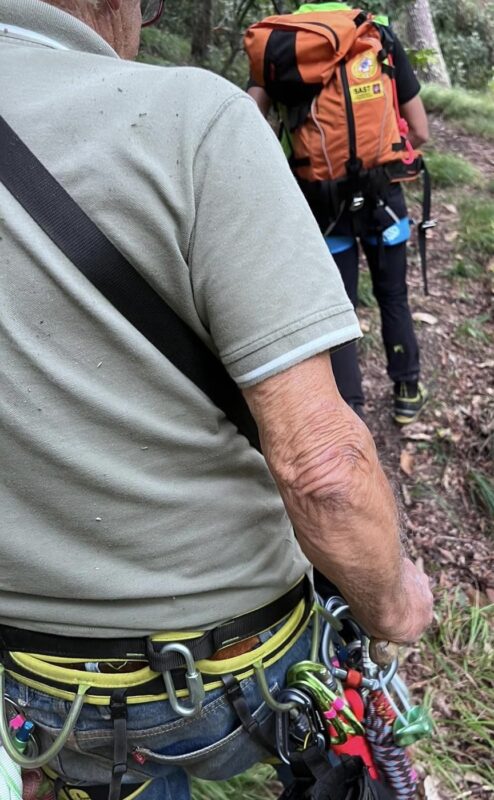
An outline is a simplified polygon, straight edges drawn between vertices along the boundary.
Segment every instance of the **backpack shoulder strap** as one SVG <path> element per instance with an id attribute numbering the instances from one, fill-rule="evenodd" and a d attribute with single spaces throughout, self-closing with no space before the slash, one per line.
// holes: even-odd
<path id="1" fill-rule="evenodd" d="M 9 191 L 65 255 L 117 310 L 177 368 L 211 399 L 256 449 L 260 450 L 257 428 L 241 392 L 220 361 L 191 329 L 144 279 L 36 157 L 4 119 L 0 115 L 0 179 Z"/>

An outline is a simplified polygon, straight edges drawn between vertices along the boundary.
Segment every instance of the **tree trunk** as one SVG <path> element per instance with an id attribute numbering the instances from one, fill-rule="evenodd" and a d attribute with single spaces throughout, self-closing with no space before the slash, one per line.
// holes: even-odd
<path id="1" fill-rule="evenodd" d="M 417 68 L 420 79 L 450 88 L 451 82 L 435 29 L 430 8 L 429 0 L 415 0 L 406 5 L 406 29 L 408 42 L 411 48 L 416 51 L 433 51 L 434 55 L 423 65 Z"/>
<path id="2" fill-rule="evenodd" d="M 191 44 L 191 57 L 195 63 L 202 64 L 206 60 L 211 39 L 212 23 L 212 0 L 200 0 L 197 4 L 197 12 L 194 19 Z"/>

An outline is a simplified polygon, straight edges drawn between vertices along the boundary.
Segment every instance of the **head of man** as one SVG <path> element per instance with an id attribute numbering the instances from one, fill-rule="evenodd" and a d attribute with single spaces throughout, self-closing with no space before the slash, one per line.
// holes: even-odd
<path id="1" fill-rule="evenodd" d="M 142 21 L 140 0 L 43 0 L 49 4 L 71 14 L 94 29 L 122 58 L 131 59 L 137 55 L 139 46 L 141 25 Z"/>

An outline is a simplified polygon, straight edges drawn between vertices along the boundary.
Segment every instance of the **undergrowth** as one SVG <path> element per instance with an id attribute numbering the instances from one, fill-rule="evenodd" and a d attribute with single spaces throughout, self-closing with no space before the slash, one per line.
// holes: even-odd
<path id="1" fill-rule="evenodd" d="M 258 765 L 247 772 L 228 781 L 220 782 L 214 782 L 195 780 L 192 785 L 193 789 L 192 794 L 193 800 L 274 800 L 279 794 L 274 785 L 276 777 L 274 769 L 266 765 Z"/>
<path id="2" fill-rule="evenodd" d="M 489 90 L 485 92 L 473 92 L 458 88 L 448 89 L 430 84 L 423 87 L 421 95 L 427 111 L 438 113 L 466 132 L 489 139 L 494 139 L 494 92 Z"/>
<path id="3" fill-rule="evenodd" d="M 423 640 L 421 647 L 421 664 L 426 681 L 425 703 L 431 708 L 435 722 L 435 733 L 432 739 L 423 741 L 417 748 L 416 756 L 423 764 L 427 772 L 439 778 L 455 794 L 446 796 L 453 798 L 467 797 L 465 783 L 478 787 L 486 798 L 494 796 L 494 762 L 492 758 L 492 743 L 494 732 L 494 718 L 492 712 L 494 705 L 494 604 L 481 608 L 477 602 L 472 605 L 461 592 L 456 592 L 452 597 L 445 594 L 436 611 L 436 624 Z"/>
<path id="4" fill-rule="evenodd" d="M 463 253 L 485 260 L 494 255 L 494 201 L 480 197 L 474 197 L 463 201 L 459 206 L 460 215 L 459 240 Z"/>
<path id="5" fill-rule="evenodd" d="M 426 152 L 426 160 L 433 188 L 446 188 L 461 185 L 477 185 L 482 182 L 482 177 L 478 169 L 465 159 L 450 153 L 439 152 L 433 150 Z"/>

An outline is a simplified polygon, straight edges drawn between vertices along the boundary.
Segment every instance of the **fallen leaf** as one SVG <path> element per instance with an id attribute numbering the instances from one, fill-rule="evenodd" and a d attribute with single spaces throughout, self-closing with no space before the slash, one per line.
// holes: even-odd
<path id="1" fill-rule="evenodd" d="M 433 436 L 429 434 L 420 432 L 410 432 L 404 431 L 402 434 L 402 438 L 412 441 L 432 441 Z"/>
<path id="2" fill-rule="evenodd" d="M 413 475 L 414 461 L 414 455 L 406 450 L 402 450 L 400 456 L 400 468 L 407 476 L 411 477 Z"/>
<path id="3" fill-rule="evenodd" d="M 365 320 L 361 320 L 360 322 L 360 326 L 362 333 L 369 333 L 371 329 L 370 323 L 369 322 Z"/>
<path id="4" fill-rule="evenodd" d="M 462 437 L 461 433 L 453 433 L 450 428 L 437 428 L 436 431 L 438 438 L 447 441 L 454 443 L 458 443 Z"/>
<path id="5" fill-rule="evenodd" d="M 450 705 L 445 698 L 440 695 L 436 695 L 433 702 L 434 709 L 443 717 L 447 719 L 450 719 L 454 717 L 454 713 Z"/>
<path id="6" fill-rule="evenodd" d="M 455 242 L 459 235 L 459 231 L 455 230 L 444 234 L 444 240 L 449 243 Z"/>
<path id="7" fill-rule="evenodd" d="M 445 561 L 450 563 L 458 561 L 456 555 L 451 552 L 452 551 L 447 550 L 444 548 L 439 548 L 438 546 L 437 551 L 442 557 Z"/>
<path id="8" fill-rule="evenodd" d="M 464 779 L 469 783 L 477 784 L 478 785 L 483 785 L 486 780 L 479 775 L 471 771 L 468 771 L 463 774 Z"/>
<path id="9" fill-rule="evenodd" d="M 401 490 L 403 498 L 404 503 L 406 507 L 410 507 L 411 506 L 413 501 L 412 500 L 410 493 L 406 485 L 402 484 L 401 486 Z"/>
<path id="10" fill-rule="evenodd" d="M 439 779 L 432 776 L 427 776 L 424 781 L 423 787 L 424 787 L 425 800 L 446 800 L 445 795 L 441 791 L 441 785 Z"/>
<path id="11" fill-rule="evenodd" d="M 433 315 L 426 312 L 415 312 L 411 315 L 414 321 L 422 322 L 429 325 L 435 325 L 438 323 L 438 319 Z"/>
<path id="12" fill-rule="evenodd" d="M 456 205 L 447 203 L 443 204 L 443 206 L 446 210 L 452 214 L 456 214 L 458 210 L 457 209 Z"/>

